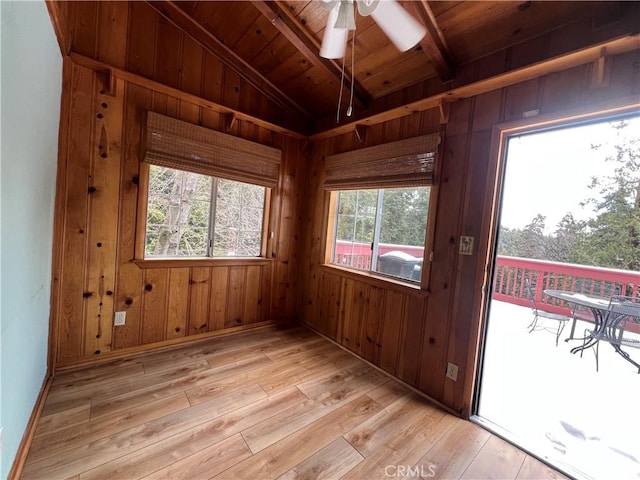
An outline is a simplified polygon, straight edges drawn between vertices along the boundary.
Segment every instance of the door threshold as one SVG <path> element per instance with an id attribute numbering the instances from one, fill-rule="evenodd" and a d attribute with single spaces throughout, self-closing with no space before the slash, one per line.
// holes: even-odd
<path id="1" fill-rule="evenodd" d="M 594 478 L 577 469 L 573 466 L 554 458 L 541 454 L 535 444 L 519 437 L 512 432 L 479 415 L 473 415 L 468 419 L 472 422 L 485 429 L 528 454 L 568 478 L 575 480 L 595 480 Z"/>

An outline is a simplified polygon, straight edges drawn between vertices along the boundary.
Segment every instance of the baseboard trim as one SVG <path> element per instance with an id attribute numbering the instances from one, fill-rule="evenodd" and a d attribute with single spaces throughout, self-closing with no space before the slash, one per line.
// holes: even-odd
<path id="1" fill-rule="evenodd" d="M 39 420 L 46 400 L 53 380 L 53 375 L 47 373 L 30 417 L 22 439 L 17 451 L 14 461 L 8 475 L 8 480 L 16 480 L 20 478 L 37 426 Z"/>
<path id="2" fill-rule="evenodd" d="M 387 371 L 376 365 L 370 361 L 353 352 L 320 331 L 300 321 L 298 324 L 310 330 L 328 340 L 350 354 L 364 362 L 378 371 L 404 386 L 413 392 L 421 396 L 438 407 L 455 416 L 462 419 L 467 420 L 467 418 L 463 417 L 461 413 L 437 400 L 404 381 Z"/>

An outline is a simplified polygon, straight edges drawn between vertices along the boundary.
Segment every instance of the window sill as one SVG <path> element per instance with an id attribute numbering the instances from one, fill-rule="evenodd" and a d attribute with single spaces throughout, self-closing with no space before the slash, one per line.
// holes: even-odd
<path id="1" fill-rule="evenodd" d="M 161 268 L 179 268 L 202 267 L 246 266 L 259 266 L 268 265 L 273 260 L 262 257 L 227 257 L 221 258 L 199 257 L 193 258 L 169 258 L 147 259 L 142 260 L 136 259 L 132 261 L 142 269 Z"/>
<path id="2" fill-rule="evenodd" d="M 421 297 L 426 297 L 430 294 L 429 290 L 423 289 L 417 284 L 412 284 L 391 278 L 375 274 L 370 272 L 351 269 L 331 264 L 322 264 L 321 269 L 331 273 L 371 284 L 375 286 L 398 291 L 411 295 Z"/>

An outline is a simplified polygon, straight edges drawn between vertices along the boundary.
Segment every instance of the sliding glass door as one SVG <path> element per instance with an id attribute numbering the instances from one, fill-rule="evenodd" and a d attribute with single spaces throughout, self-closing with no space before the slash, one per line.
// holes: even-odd
<path id="1" fill-rule="evenodd" d="M 488 304 L 476 407 L 477 421 L 553 465 L 578 478 L 640 478 L 640 416 L 636 413 L 640 390 L 640 373 L 626 357 L 640 361 L 640 327 L 633 317 L 624 317 L 621 332 L 628 341 L 619 353 L 609 341 L 591 341 L 597 328 L 592 310 L 554 297 L 552 290 L 559 290 L 605 302 L 605 310 L 612 296 L 623 295 L 636 299 L 640 292 L 640 117 L 636 115 L 563 125 L 541 130 L 519 130 L 508 136 L 504 145 L 503 175 L 492 271 L 491 293 Z"/>

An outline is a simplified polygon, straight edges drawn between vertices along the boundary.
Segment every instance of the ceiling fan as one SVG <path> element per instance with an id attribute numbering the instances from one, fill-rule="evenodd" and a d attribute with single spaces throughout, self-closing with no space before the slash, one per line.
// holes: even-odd
<path id="1" fill-rule="evenodd" d="M 356 4 L 358 12 L 361 16 L 371 16 L 398 49 L 403 52 L 411 48 L 419 42 L 426 33 L 426 29 L 401 6 L 394 0 L 321 0 L 324 8 L 329 11 L 327 23 L 320 52 L 321 57 L 331 59 L 344 58 L 348 36 L 348 31 L 356 29 L 355 22 L 354 4 Z"/>

